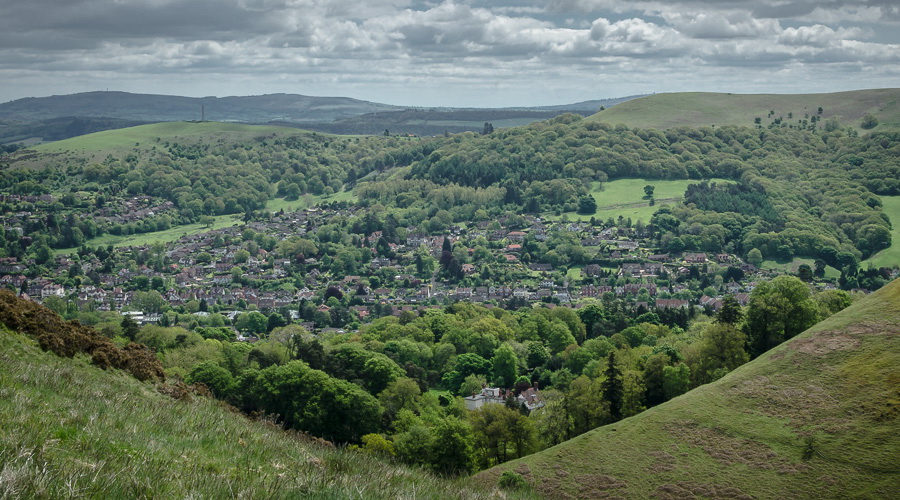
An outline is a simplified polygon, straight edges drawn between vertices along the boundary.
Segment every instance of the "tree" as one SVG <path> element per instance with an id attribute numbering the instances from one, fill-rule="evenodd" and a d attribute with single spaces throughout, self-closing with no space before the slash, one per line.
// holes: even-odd
<path id="1" fill-rule="evenodd" d="M 449 390 L 454 391 L 459 389 L 464 379 L 471 374 L 486 376 L 490 373 L 491 363 L 483 357 L 473 353 L 465 353 L 458 356 L 453 370 L 445 374 L 442 379 L 443 386 Z"/>
<path id="2" fill-rule="evenodd" d="M 258 311 L 252 311 L 252 312 L 241 314 L 237 319 L 235 326 L 241 331 L 254 335 L 258 335 L 267 332 L 268 318 Z"/>
<path id="3" fill-rule="evenodd" d="M 474 468 L 473 434 L 469 425 L 455 416 L 448 416 L 443 419 L 434 427 L 431 453 L 432 457 L 432 466 L 436 472 L 449 475 L 459 475 L 471 472 Z"/>
<path id="4" fill-rule="evenodd" d="M 368 391 L 373 394 L 379 394 L 392 382 L 396 379 L 404 375 L 404 371 L 392 360 L 383 354 L 377 353 L 365 361 L 361 374 Z"/>
<path id="5" fill-rule="evenodd" d="M 391 457 L 396 455 L 393 443 L 380 434 L 373 433 L 362 436 L 361 440 L 363 445 L 360 449 L 370 454 Z"/>
<path id="6" fill-rule="evenodd" d="M 797 276 L 802 280 L 806 282 L 811 281 L 814 275 L 811 267 L 807 264 L 801 264 L 798 268 Z"/>
<path id="7" fill-rule="evenodd" d="M 860 127 L 866 130 L 869 130 L 876 127 L 879 123 L 878 119 L 874 115 L 867 113 L 862 119 L 861 124 L 860 122 Z"/>
<path id="8" fill-rule="evenodd" d="M 211 216 L 207 215 L 203 215 L 205 216 L 200 217 L 200 222 L 204 227 L 209 228 L 215 223 L 215 218 Z"/>
<path id="9" fill-rule="evenodd" d="M 743 314 L 741 307 L 736 298 L 732 295 L 726 295 L 722 301 L 722 306 L 715 316 L 715 322 L 721 324 L 736 325 L 741 321 Z"/>
<path id="10" fill-rule="evenodd" d="M 485 122 L 484 125 L 482 132 L 482 135 L 486 135 L 491 134 L 494 130 L 494 129 L 493 125 L 489 122 Z"/>
<path id="11" fill-rule="evenodd" d="M 419 465 L 427 465 L 432 463 L 432 449 L 435 448 L 434 444 L 434 440 L 431 429 L 425 425 L 421 424 L 416 424 L 411 426 L 405 431 L 394 436 L 394 447 L 399 458 L 407 463 Z"/>
<path id="12" fill-rule="evenodd" d="M 132 305 L 139 310 L 148 313 L 161 313 L 165 307 L 168 306 L 168 302 L 164 299 L 158 291 L 154 290 L 150 290 L 149 292 L 139 291 L 135 292 L 132 301 Z"/>
<path id="13" fill-rule="evenodd" d="M 746 333 L 748 335 L 752 356 L 756 357 L 771 348 L 807 329 L 817 321 L 819 316 L 819 307 L 812 298 L 808 286 L 796 277 L 790 276 L 779 276 L 771 281 L 760 284 L 753 290 L 747 309 Z"/>
<path id="14" fill-rule="evenodd" d="M 706 383 L 714 381 L 730 371 L 747 362 L 750 358 L 745 350 L 746 340 L 746 335 L 732 323 L 722 322 L 715 323 L 704 330 L 700 343 L 699 354 L 700 361 L 699 372 L 695 375 L 699 383 Z"/>
<path id="15" fill-rule="evenodd" d="M 645 194 L 644 198 L 649 199 L 653 197 L 654 196 L 655 186 L 651 185 L 646 185 L 643 189 Z"/>
<path id="16" fill-rule="evenodd" d="M 526 361 L 529 368 L 536 368 L 543 365 L 549 358 L 550 354 L 545 346 L 540 341 L 528 341 L 526 345 L 527 356 Z"/>
<path id="17" fill-rule="evenodd" d="M 121 322 L 122 333 L 125 337 L 129 339 L 134 340 L 137 334 L 140 330 L 139 326 L 133 318 L 129 315 L 124 315 Z"/>
<path id="18" fill-rule="evenodd" d="M 474 436 L 474 444 L 475 454 L 481 467 L 486 468 L 506 461 L 513 458 L 518 458 L 532 451 L 536 440 L 536 429 L 533 422 L 518 411 L 499 404 L 487 404 L 468 414 Z"/>
<path id="19" fill-rule="evenodd" d="M 622 419 L 622 412 L 624 389 L 622 374 L 621 369 L 616 365 L 614 352 L 610 352 L 607 361 L 607 367 L 604 373 L 606 377 L 601 384 L 601 389 L 603 397 L 609 404 L 610 417 L 615 421 Z"/>
<path id="20" fill-rule="evenodd" d="M 231 396 L 236 386 L 234 378 L 229 371 L 215 363 L 210 361 L 206 361 L 195 366 L 187 376 L 186 382 L 190 384 L 198 383 L 202 383 L 208 387 L 215 397 L 221 399 L 225 399 Z"/>
<path id="21" fill-rule="evenodd" d="M 513 350 L 508 344 L 504 343 L 494 351 L 494 355 L 491 360 L 493 377 L 495 383 L 500 387 L 507 388 L 511 388 L 515 381 L 517 373 L 518 358 Z"/>
<path id="22" fill-rule="evenodd" d="M 663 368 L 664 382 L 664 391 L 667 400 L 685 393 L 689 389 L 690 383 L 690 370 L 688 366 L 682 363 L 675 366 L 666 366 Z"/>
<path id="23" fill-rule="evenodd" d="M 578 206 L 577 213 L 584 215 L 591 215 L 596 213 L 597 209 L 597 205 L 596 201 L 594 197 L 590 195 L 586 195 L 578 198 Z"/>
<path id="24" fill-rule="evenodd" d="M 556 389 L 542 390 L 541 396 L 544 406 L 535 410 L 532 414 L 535 421 L 541 437 L 546 447 L 553 446 L 562 442 L 571 437 L 572 420 L 566 411 L 566 403 L 564 394 L 560 391 Z"/>
<path id="25" fill-rule="evenodd" d="M 747 262 L 757 267 L 761 265 L 763 261 L 763 257 L 761 251 L 757 248 L 752 248 L 747 255 Z"/>
<path id="26" fill-rule="evenodd" d="M 412 379 L 405 377 L 401 377 L 390 382 L 384 390 L 380 393 L 378 397 L 388 416 L 392 419 L 402 410 L 418 411 L 418 399 L 421 395 L 421 391 L 417 383 Z"/>
<path id="27" fill-rule="evenodd" d="M 66 313 L 67 307 L 66 300 L 59 296 L 51 295 L 43 300 L 43 304 L 44 306 L 62 316 Z"/>
<path id="28" fill-rule="evenodd" d="M 548 338 L 548 342 L 551 353 L 556 354 L 564 351 L 567 346 L 577 343 L 576 341 L 566 324 L 561 321 L 554 321 L 550 326 L 550 332 Z"/>
<path id="29" fill-rule="evenodd" d="M 655 406 L 666 401 L 665 386 L 665 375 L 664 368 L 668 365 L 671 360 L 667 354 L 663 353 L 658 353 L 649 357 L 644 364 L 643 377 L 645 391 L 644 398 L 646 405 L 649 407 Z"/>

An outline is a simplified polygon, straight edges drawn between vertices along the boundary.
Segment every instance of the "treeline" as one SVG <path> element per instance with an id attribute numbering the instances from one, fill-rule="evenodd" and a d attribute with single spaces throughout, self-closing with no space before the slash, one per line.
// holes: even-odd
<path id="1" fill-rule="evenodd" d="M 312 335 L 297 324 L 266 324 L 266 317 L 253 310 L 234 320 L 240 329 L 252 328 L 242 317 L 259 316 L 261 340 L 253 344 L 232 342 L 221 327 L 225 318 L 211 313 L 206 326 L 189 314 L 166 317 L 169 325 L 181 320 L 180 326 L 144 326 L 104 324 L 105 334 L 142 343 L 156 350 L 168 375 L 208 386 L 212 393 L 247 412 L 273 415 L 283 425 L 444 472 L 465 472 L 487 467 L 561 442 L 593 428 L 635 414 L 719 377 L 851 303 L 849 295 L 838 290 L 812 294 L 806 284 L 791 276 L 758 285 L 745 309 L 729 298 L 715 317 L 696 316 L 685 308 L 683 315 L 632 309 L 610 295 L 576 310 L 563 307 L 528 307 L 510 310 L 457 302 L 440 309 L 380 318 L 352 333 Z M 506 404 L 488 405 L 475 411 L 466 411 L 461 397 L 480 392 L 485 385 L 505 390 Z M 515 397 L 538 387 L 543 405 L 529 412 Z"/>
<path id="2" fill-rule="evenodd" d="M 569 113 L 544 122 L 484 134 L 466 133 L 428 139 L 388 137 L 347 138 L 315 134 L 261 137 L 246 143 L 157 141 L 148 148 L 98 162 L 69 162 L 39 170 L 12 169 L 0 181 L 0 189 L 16 194 L 40 194 L 52 191 L 87 191 L 106 197 L 146 194 L 172 201 L 178 209 L 177 221 L 198 221 L 200 216 L 255 212 L 274 196 L 295 199 L 304 194 L 327 195 L 353 188 L 365 206 L 398 210 L 400 217 L 435 233 L 445 229 L 448 223 L 490 218 L 505 213 L 574 212 L 593 183 L 615 178 L 684 179 L 730 178 L 739 182 L 735 185 L 691 188 L 685 206 L 669 213 L 681 222 L 662 231 L 668 248 L 747 253 L 756 248 L 765 258 L 820 254 L 827 247 L 862 259 L 890 245 L 890 223 L 881 210 L 878 194 L 895 194 L 900 188 L 900 142 L 897 134 L 883 133 L 860 137 L 841 130 L 754 129 L 741 127 L 657 130 L 632 129 L 585 120 Z M 699 226 L 714 226 L 697 242 Z"/>

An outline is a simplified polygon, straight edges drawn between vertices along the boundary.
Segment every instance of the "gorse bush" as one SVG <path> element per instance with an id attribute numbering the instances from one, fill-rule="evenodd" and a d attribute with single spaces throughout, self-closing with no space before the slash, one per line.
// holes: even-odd
<path id="1" fill-rule="evenodd" d="M 81 352 L 91 356 L 92 363 L 103 369 L 114 368 L 125 370 L 141 381 L 150 381 L 164 380 L 165 375 L 161 364 L 152 351 L 142 344 L 131 343 L 120 349 L 107 338 L 92 328 L 82 325 L 75 321 L 66 322 L 50 309 L 31 301 L 17 297 L 11 291 L 0 291 L 0 322 L 12 330 L 26 334 L 36 339 L 42 349 L 53 352 L 57 355 L 70 358 Z"/>

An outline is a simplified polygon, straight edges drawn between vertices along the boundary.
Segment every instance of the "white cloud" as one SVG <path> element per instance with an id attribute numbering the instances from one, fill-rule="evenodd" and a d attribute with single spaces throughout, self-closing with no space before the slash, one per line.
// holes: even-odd
<path id="1" fill-rule="evenodd" d="M 841 89 L 857 85 L 896 86 L 900 40 L 893 23 L 900 18 L 900 8 L 892 1 L 699 0 L 657 1 L 568 0 L 541 3 L 534 0 L 508 0 L 502 5 L 484 0 L 427 2 L 406 0 L 33 0 L 0 4 L 0 101 L 52 88 L 52 93 L 91 90 L 90 85 L 146 90 L 177 88 L 186 94 L 290 92 L 340 94 L 376 100 L 385 95 L 404 105 L 407 98 L 451 99 L 464 100 L 491 94 L 486 103 L 530 95 L 532 104 L 555 98 L 573 101 L 650 91 L 716 89 L 756 85 L 759 91 L 775 91 L 773 77 L 829 74 L 829 80 L 815 78 L 816 84 Z M 843 78 L 834 68 L 853 70 L 876 67 L 864 81 L 852 72 Z"/>

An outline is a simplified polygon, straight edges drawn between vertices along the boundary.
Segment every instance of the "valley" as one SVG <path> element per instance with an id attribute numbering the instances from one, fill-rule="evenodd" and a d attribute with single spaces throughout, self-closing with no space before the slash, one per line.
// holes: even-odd
<path id="1" fill-rule="evenodd" d="M 493 126 L 431 135 L 360 128 L 350 135 L 272 125 L 174 121 L 107 130 L 14 150 L 0 156 L 0 358 L 1 416 L 21 432 L 0 435 L 0 496 L 225 496 L 400 497 L 515 498 L 679 497 L 887 496 L 896 482 L 896 344 L 900 234 L 900 135 L 890 89 L 800 96 L 673 94 L 627 99 L 588 117 L 558 109 L 495 110 Z M 379 127 L 394 112 L 427 126 L 442 125 L 440 113 L 379 109 L 349 120 Z M 484 111 L 446 110 L 476 126 Z M 149 480 L 162 472 L 173 478 L 164 485 Z M 513 114 L 550 113 L 520 121 Z"/>

